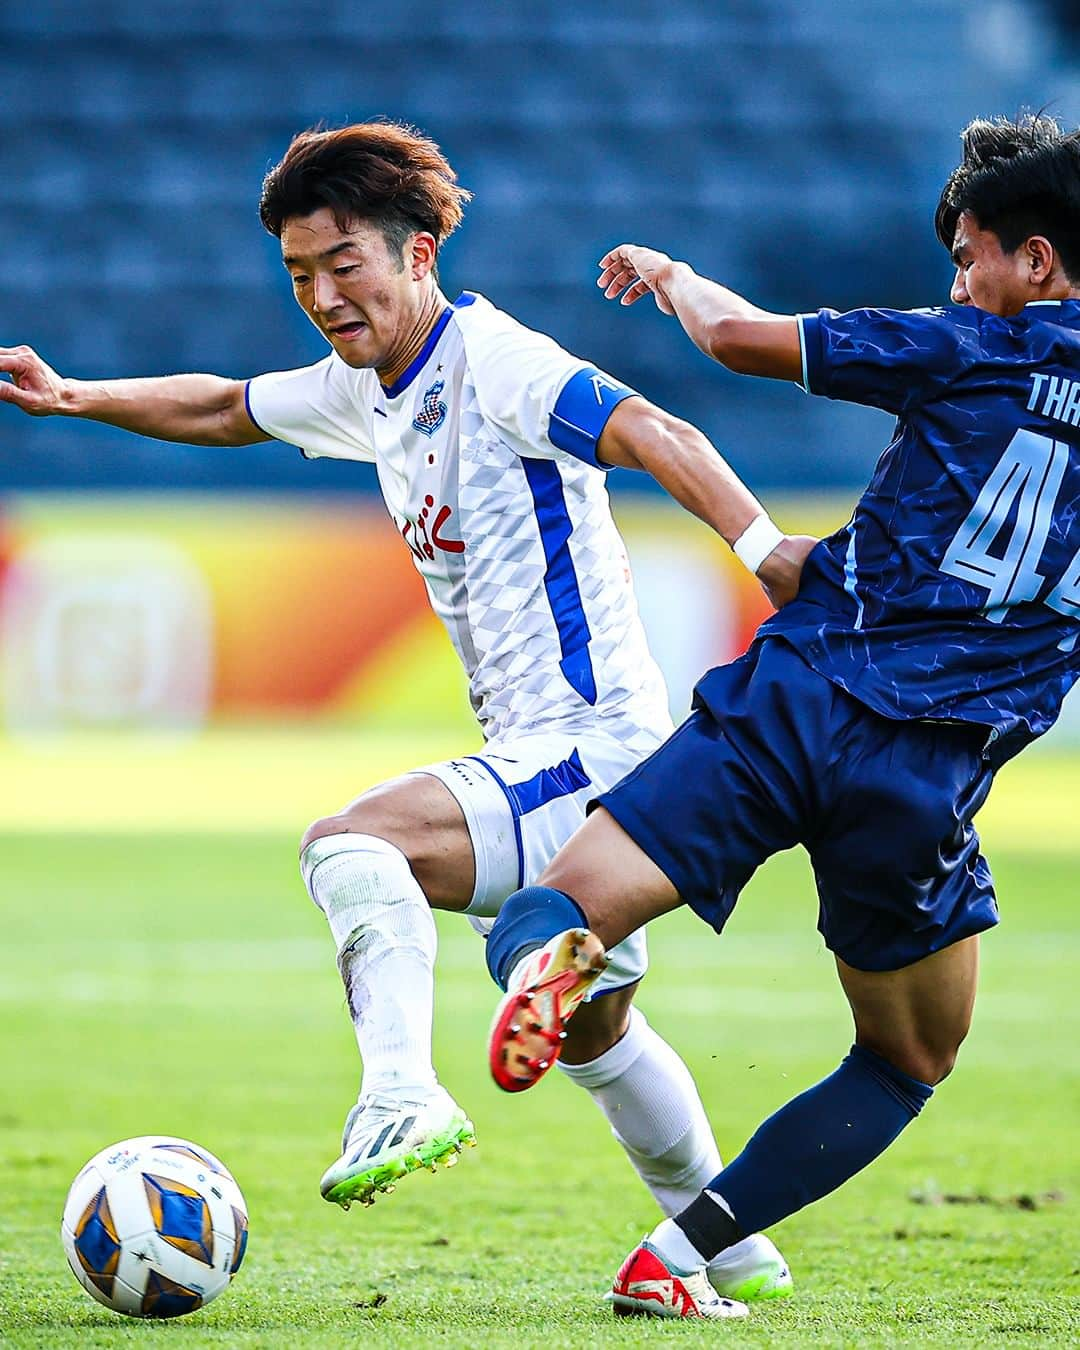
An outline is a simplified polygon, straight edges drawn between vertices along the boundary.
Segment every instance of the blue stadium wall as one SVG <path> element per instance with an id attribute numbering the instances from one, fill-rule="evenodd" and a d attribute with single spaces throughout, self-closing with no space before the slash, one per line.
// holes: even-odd
<path id="1" fill-rule="evenodd" d="M 64 373 L 85 378 L 204 369 L 238 377 L 317 360 L 326 350 L 295 309 L 272 241 L 261 232 L 255 211 L 262 176 L 298 128 L 385 115 L 419 124 L 442 144 L 476 200 L 441 264 L 447 293 L 473 288 L 703 427 L 759 488 L 851 487 L 864 478 L 889 430 L 882 415 L 810 400 L 794 389 L 732 378 L 710 364 L 650 306 L 626 313 L 605 305 L 593 284 L 595 259 L 621 237 L 654 243 L 777 310 L 934 303 L 945 296 L 950 272 L 929 223 L 941 182 L 957 156 L 959 127 L 972 116 L 1054 101 L 1063 118 L 1080 110 L 1074 47 L 1063 41 L 1070 7 L 990 0 L 735 0 L 731 3 L 440 3 L 400 0 L 389 6 L 309 0 L 42 0 L 0 8 L 0 83 L 9 133 L 1 140 L 0 343 L 31 343 Z M 0 422 L 0 489 L 205 488 L 373 491 L 373 475 L 361 466 L 305 463 L 291 451 L 267 446 L 224 453 L 145 442 L 99 426 L 22 419 L 5 410 Z"/>

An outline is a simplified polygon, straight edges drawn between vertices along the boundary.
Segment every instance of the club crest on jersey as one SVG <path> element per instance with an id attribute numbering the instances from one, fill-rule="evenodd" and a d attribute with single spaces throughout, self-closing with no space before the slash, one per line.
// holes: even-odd
<path id="1" fill-rule="evenodd" d="M 424 392 L 421 410 L 413 420 L 412 425 L 417 431 L 430 438 L 441 427 L 447 416 L 447 405 L 439 397 L 444 388 L 444 380 L 438 380 Z"/>

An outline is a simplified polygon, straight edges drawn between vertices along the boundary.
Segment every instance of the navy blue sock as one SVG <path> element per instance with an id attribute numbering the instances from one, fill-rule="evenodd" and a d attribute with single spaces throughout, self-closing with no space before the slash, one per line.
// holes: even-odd
<path id="1" fill-rule="evenodd" d="M 766 1228 L 834 1190 L 878 1156 L 919 1112 L 933 1093 L 932 1087 L 903 1073 L 879 1055 L 855 1045 L 834 1073 L 784 1106 L 763 1123 L 740 1153 L 675 1220 L 706 1260 L 747 1235 Z"/>
<path id="2" fill-rule="evenodd" d="M 571 928 L 589 926 L 586 917 L 576 902 L 562 892 L 549 887 L 533 886 L 518 891 L 509 897 L 500 910 L 486 943 L 486 958 L 489 971 L 497 984 L 505 991 L 509 976 L 519 960 L 530 951 L 545 945 L 554 935 Z"/>

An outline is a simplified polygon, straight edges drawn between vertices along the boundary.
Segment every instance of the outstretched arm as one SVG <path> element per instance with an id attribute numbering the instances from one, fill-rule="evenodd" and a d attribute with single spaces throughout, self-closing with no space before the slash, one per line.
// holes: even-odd
<path id="1" fill-rule="evenodd" d="M 774 314 L 758 308 L 731 290 L 698 275 L 687 263 L 674 261 L 664 253 L 638 245 L 620 244 L 600 260 L 601 274 L 597 282 L 608 299 L 621 298 L 622 305 L 631 305 L 651 292 L 660 311 L 678 318 L 688 335 L 702 351 L 734 372 L 802 382 L 802 357 L 797 318 Z"/>
<path id="2" fill-rule="evenodd" d="M 804 560 L 819 540 L 808 536 L 784 536 L 773 526 L 763 506 L 699 430 L 639 397 L 626 398 L 611 412 L 597 445 L 600 458 L 605 464 L 642 469 L 651 474 L 679 503 L 708 524 L 729 543 L 757 575 L 772 603 L 778 607 L 796 596 Z M 758 542 L 764 540 L 764 557 Z"/>
<path id="3" fill-rule="evenodd" d="M 245 407 L 244 383 L 206 374 L 182 374 L 169 376 L 92 382 L 62 378 L 28 346 L 0 349 L 0 373 L 10 376 L 10 382 L 0 379 L 0 402 L 7 402 L 34 416 L 63 415 L 99 421 L 163 440 L 214 446 L 240 446 L 271 439 L 252 422 Z"/>

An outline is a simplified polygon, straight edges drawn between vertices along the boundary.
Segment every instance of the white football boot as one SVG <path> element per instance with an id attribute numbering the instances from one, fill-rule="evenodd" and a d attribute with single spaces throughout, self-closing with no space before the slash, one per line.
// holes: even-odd
<path id="1" fill-rule="evenodd" d="M 476 1140 L 473 1124 L 442 1086 L 438 1086 L 421 1100 L 408 1100 L 380 1092 L 362 1096 L 346 1117 L 341 1157 L 327 1169 L 319 1185 L 324 1199 L 348 1209 L 354 1199 L 365 1205 L 373 1204 L 376 1193 L 393 1191 L 395 1181 L 408 1174 L 426 1167 L 434 1173 L 441 1161 L 447 1167 L 454 1165 L 464 1146 L 475 1146 Z"/>
<path id="2" fill-rule="evenodd" d="M 719 1295 L 746 1303 L 781 1299 L 794 1295 L 794 1284 L 786 1261 L 773 1242 L 766 1235 L 757 1233 L 728 1249 L 710 1263 L 706 1270 L 708 1280 Z"/>

